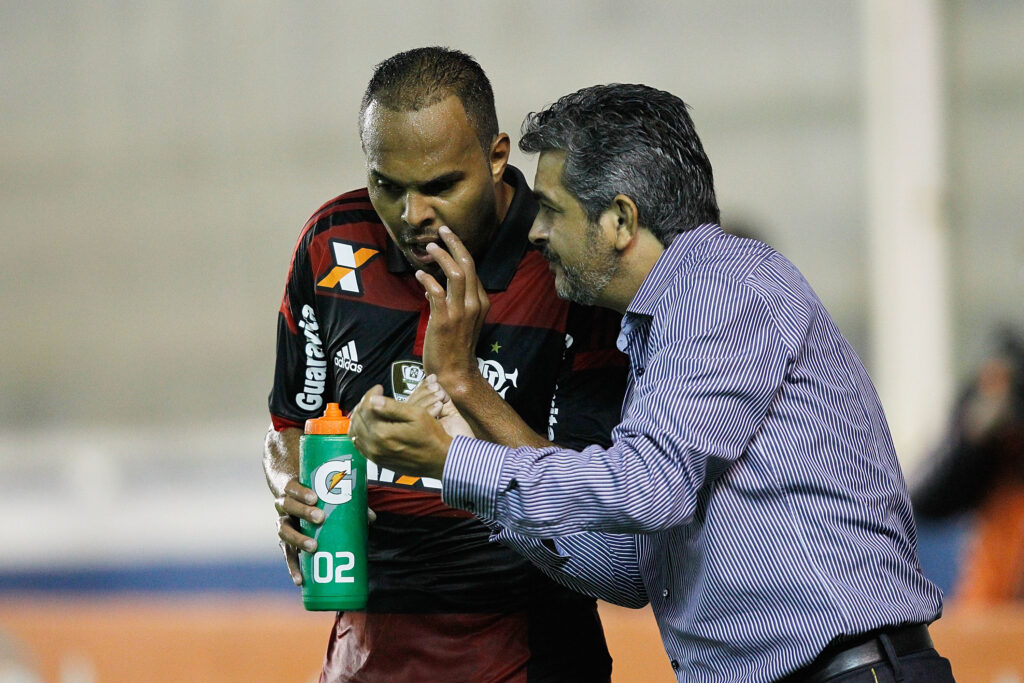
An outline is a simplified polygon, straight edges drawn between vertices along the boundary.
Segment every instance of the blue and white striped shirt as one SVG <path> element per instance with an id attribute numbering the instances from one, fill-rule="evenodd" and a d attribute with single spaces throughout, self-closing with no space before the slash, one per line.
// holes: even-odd
<path id="1" fill-rule="evenodd" d="M 630 383 L 611 448 L 590 447 L 581 452 L 559 449 L 511 449 L 463 437 L 453 440 L 442 477 L 445 503 L 471 511 L 496 525 L 493 539 L 514 547 L 563 584 L 615 603 L 636 607 L 651 603 L 670 659 L 680 681 L 772 681 L 807 664 L 834 638 L 865 633 L 884 626 L 930 622 L 941 613 L 941 592 L 922 575 L 916 554 L 916 534 L 907 492 L 881 406 L 862 364 L 796 267 L 766 245 L 726 234 L 717 225 L 706 225 L 678 236 L 647 277 L 624 315 L 620 345 L 632 362 Z"/>

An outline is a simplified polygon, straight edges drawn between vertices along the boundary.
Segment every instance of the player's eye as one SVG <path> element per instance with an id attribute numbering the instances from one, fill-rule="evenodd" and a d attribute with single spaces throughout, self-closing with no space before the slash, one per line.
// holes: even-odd
<path id="1" fill-rule="evenodd" d="M 448 180 L 438 181 L 428 183 L 421 188 L 424 195 L 433 196 L 441 195 L 451 190 L 455 186 L 455 181 Z"/>

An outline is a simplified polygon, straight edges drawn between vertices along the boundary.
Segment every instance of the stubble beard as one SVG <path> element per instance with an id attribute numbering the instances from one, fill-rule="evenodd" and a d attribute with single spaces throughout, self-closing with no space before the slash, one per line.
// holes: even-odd
<path id="1" fill-rule="evenodd" d="M 587 263 L 582 266 L 567 265 L 555 254 L 545 247 L 544 254 L 548 260 L 557 265 L 561 272 L 556 276 L 555 285 L 556 293 L 560 298 L 584 305 L 593 305 L 617 272 L 618 266 L 618 253 L 612 248 L 587 256 Z"/>

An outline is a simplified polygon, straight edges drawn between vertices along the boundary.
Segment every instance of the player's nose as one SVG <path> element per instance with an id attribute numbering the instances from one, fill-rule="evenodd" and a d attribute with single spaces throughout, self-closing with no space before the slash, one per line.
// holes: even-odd
<path id="1" fill-rule="evenodd" d="M 408 192 L 405 198 L 402 216 L 402 220 L 407 224 L 414 227 L 422 227 L 428 225 L 433 221 L 434 215 L 433 209 L 428 198 L 415 192 Z"/>

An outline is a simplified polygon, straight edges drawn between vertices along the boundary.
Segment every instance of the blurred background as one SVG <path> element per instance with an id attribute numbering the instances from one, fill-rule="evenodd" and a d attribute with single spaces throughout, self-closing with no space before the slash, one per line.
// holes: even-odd
<path id="1" fill-rule="evenodd" d="M 784 252 L 807 276 L 875 378 L 910 485 L 925 477 L 952 428 L 958 398 L 999 350 L 997 329 L 1024 329 L 1024 3 L 1014 0 L 601 1 L 275 2 L 264 0 L 33 2 L 0 1 L 0 226 L 0 349 L 0 680 L 136 680 L 132 662 L 149 670 L 146 680 L 310 680 L 326 647 L 329 617 L 303 613 L 278 551 L 273 507 L 260 464 L 274 354 L 276 316 L 292 247 L 305 220 L 324 200 L 365 183 L 356 119 L 360 97 L 375 63 L 403 49 L 441 43 L 473 54 L 492 78 L 501 125 L 516 143 L 521 118 L 567 92 L 599 82 L 644 82 L 686 99 L 713 166 L 725 227 L 752 233 Z M 1024 681 L 1024 665 L 976 655 L 1024 639 L 1021 616 L 1011 607 L 956 610 L 958 576 L 974 525 L 973 506 L 921 520 L 921 564 L 949 596 L 943 644 L 982 639 L 950 656 L 960 680 Z M 664 681 L 672 678 L 648 614 L 607 610 L 617 649 L 616 681 L 659 679 L 628 657 L 645 650 Z M 515 151 L 512 160 L 532 178 L 535 161 Z"/>

